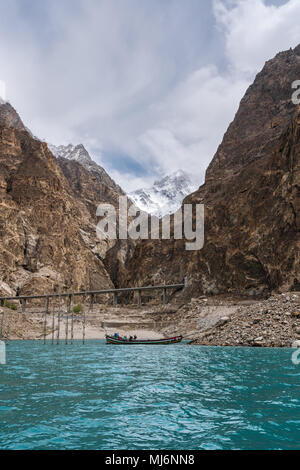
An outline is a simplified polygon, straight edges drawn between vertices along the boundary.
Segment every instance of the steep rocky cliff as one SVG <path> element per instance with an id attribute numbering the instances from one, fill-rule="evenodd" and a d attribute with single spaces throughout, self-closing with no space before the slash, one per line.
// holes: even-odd
<path id="1" fill-rule="evenodd" d="M 33 138 L 27 130 L 16 112 L 8 103 L 0 105 L 0 237 L 1 241 L 0 260 L 0 293 L 4 295 L 8 293 L 41 293 L 64 290 L 99 289 L 113 285 L 101 258 L 107 249 L 107 243 L 98 241 L 95 230 L 96 216 L 94 208 L 97 204 L 113 197 L 105 187 L 103 195 L 100 190 L 97 196 L 93 192 L 93 207 L 89 206 L 89 173 L 80 165 L 75 162 L 68 162 L 61 167 L 48 148 L 47 144 Z M 81 184 L 79 175 L 86 172 L 81 180 L 86 184 Z M 68 163 L 76 168 L 68 168 Z M 74 187 L 76 178 L 76 192 Z"/>
<path id="2" fill-rule="evenodd" d="M 183 295 L 214 294 L 225 292 L 256 294 L 278 290 L 300 289 L 300 236 L 300 109 L 292 103 L 292 83 L 300 77 L 300 45 L 295 49 L 280 53 L 266 64 L 242 99 L 239 109 L 207 171 L 205 184 L 185 199 L 184 203 L 201 203 L 205 205 L 205 244 L 203 250 L 191 252 L 185 251 L 185 240 L 129 241 L 99 241 L 96 236 L 96 208 L 100 202 L 109 202 L 117 207 L 118 197 L 124 193 L 115 185 L 111 184 L 108 175 L 100 171 L 88 161 L 84 162 L 66 155 L 55 158 L 45 144 L 34 138 L 25 127 L 15 110 L 7 103 L 0 103 L 0 293 L 19 293 L 46 292 L 73 289 L 94 289 L 112 286 L 112 282 L 119 286 L 155 284 L 180 281 L 188 274 L 190 286 Z M 82 148 L 73 147 L 76 155 L 83 156 Z"/>
<path id="3" fill-rule="evenodd" d="M 125 195 L 123 191 L 108 174 L 103 167 L 99 165 L 93 160 L 83 144 L 80 144 L 75 146 L 71 144 L 64 146 L 56 146 L 49 144 L 47 145 L 53 154 L 55 156 L 59 159 L 70 160 L 68 161 L 76 162 L 83 166 L 103 187 L 106 186 L 108 190 L 112 190 L 116 193 Z"/>
<path id="4" fill-rule="evenodd" d="M 179 280 L 187 273 L 191 281 L 190 294 L 234 292 L 257 294 L 275 289 L 300 289 L 300 238 L 299 234 L 300 186 L 300 111 L 292 102 L 292 83 L 300 77 L 300 45 L 295 49 L 280 53 L 266 64 L 246 93 L 240 104 L 239 109 L 207 171 L 205 184 L 197 191 L 186 198 L 185 203 L 205 203 L 205 245 L 201 251 L 187 252 L 184 248 L 184 241 L 142 241 L 138 243 L 132 256 L 126 262 L 127 273 L 121 283 L 138 284 Z"/>

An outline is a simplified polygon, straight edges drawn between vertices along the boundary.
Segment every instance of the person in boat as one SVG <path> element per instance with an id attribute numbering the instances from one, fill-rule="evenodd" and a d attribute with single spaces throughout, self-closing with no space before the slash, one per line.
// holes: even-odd
<path id="1" fill-rule="evenodd" d="M 135 341 L 137 338 L 136 334 L 133 338 Z"/>
<path id="2" fill-rule="evenodd" d="M 130 335 L 129 341 L 131 342 L 133 339 L 132 335 L 131 337 Z"/>
<path id="3" fill-rule="evenodd" d="M 114 338 L 118 339 L 119 338 L 119 334 L 117 333 L 115 333 L 114 336 Z"/>

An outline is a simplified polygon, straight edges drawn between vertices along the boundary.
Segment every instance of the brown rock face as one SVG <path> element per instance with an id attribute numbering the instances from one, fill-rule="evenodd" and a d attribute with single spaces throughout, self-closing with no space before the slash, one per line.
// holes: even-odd
<path id="1" fill-rule="evenodd" d="M 58 162 L 62 170 L 70 185 L 70 194 L 76 202 L 77 206 L 81 208 L 82 219 L 85 223 L 85 228 L 81 232 L 83 238 L 87 241 L 93 252 L 97 254 L 103 262 L 108 273 L 112 281 L 116 287 L 122 287 L 118 283 L 119 279 L 124 276 L 125 262 L 130 252 L 132 252 L 134 244 L 132 240 L 110 240 L 100 241 L 96 236 L 96 226 L 97 222 L 96 213 L 98 205 L 102 203 L 108 203 L 114 206 L 117 214 L 119 211 L 119 197 L 124 195 L 122 189 L 112 181 L 109 177 L 102 178 L 102 171 L 99 176 L 99 169 L 98 165 L 88 169 L 75 161 L 59 158 Z"/>
<path id="2" fill-rule="evenodd" d="M 186 199 L 184 203 L 203 203 L 205 207 L 205 244 L 203 250 L 191 252 L 185 251 L 185 240 L 139 241 L 99 241 L 96 236 L 96 209 L 99 203 L 108 202 L 117 207 L 119 195 L 124 195 L 117 185 L 111 185 L 107 174 L 85 167 L 75 161 L 54 158 L 46 144 L 34 139 L 26 129 L 14 109 L 8 103 L 0 106 L 0 293 L 42 293 L 63 290 L 101 289 L 112 285 L 112 281 L 119 286 L 181 282 L 186 274 L 192 282 L 183 295 L 213 294 L 228 292 L 253 295 L 274 290 L 295 290 L 300 288 L 300 215 L 300 110 L 292 102 L 292 83 L 300 78 L 300 46 L 296 49 L 281 53 L 267 63 L 243 98 L 239 109 L 207 171 L 205 184 Z"/>
<path id="3" fill-rule="evenodd" d="M 101 253 L 107 249 L 106 244 L 96 239 L 94 208 L 88 206 L 87 200 L 89 196 L 87 188 L 90 181 L 86 181 L 87 187 L 75 193 L 72 178 L 66 178 L 58 163 L 49 150 L 46 144 L 34 139 L 25 128 L 14 109 L 9 105 L 2 105 L 0 109 L 0 236 L 1 243 L 0 260 L 0 285 L 3 295 L 7 294 L 8 286 L 13 292 L 28 293 L 44 293 L 53 291 L 99 289 L 113 286 L 111 280 L 101 259 Z M 77 185 L 81 179 L 77 176 Z"/>
<path id="4" fill-rule="evenodd" d="M 300 284 L 300 239 L 299 235 L 300 185 L 300 111 L 292 102 L 292 83 L 300 77 L 300 48 L 281 53 L 266 64 L 242 99 L 239 109 L 207 171 L 205 185 L 186 199 L 185 203 L 205 203 L 205 246 L 201 251 L 185 252 L 183 241 L 143 241 L 138 244 L 133 254 L 127 261 L 127 273 L 122 282 L 130 284 L 142 284 L 160 281 L 172 282 L 181 280 L 186 273 L 192 281 L 191 289 L 195 294 L 206 293 L 235 292 L 255 294 L 276 289 L 297 289 Z"/>

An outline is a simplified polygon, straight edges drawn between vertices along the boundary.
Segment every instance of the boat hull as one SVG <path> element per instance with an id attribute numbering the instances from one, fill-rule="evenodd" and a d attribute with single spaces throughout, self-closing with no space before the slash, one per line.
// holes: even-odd
<path id="1" fill-rule="evenodd" d="M 165 338 L 157 340 L 124 340 L 120 338 L 116 338 L 111 336 L 106 335 L 106 340 L 107 344 L 124 345 L 166 345 L 179 343 L 181 342 L 183 338 L 182 336 L 178 336 L 170 338 Z"/>

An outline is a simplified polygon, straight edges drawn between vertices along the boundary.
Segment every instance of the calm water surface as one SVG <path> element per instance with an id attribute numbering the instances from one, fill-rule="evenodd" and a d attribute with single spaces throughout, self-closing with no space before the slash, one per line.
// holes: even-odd
<path id="1" fill-rule="evenodd" d="M 84 347 L 78 341 L 73 345 L 52 346 L 33 341 L 29 342 L 11 342 L 7 348 L 7 366 L 0 366 L 0 449 L 114 449 L 192 450 L 201 449 L 300 449 L 300 366 L 295 366 L 291 361 L 291 349 L 216 348 L 194 347 L 186 345 L 158 346 L 110 346 L 101 341 L 88 341 Z"/>

